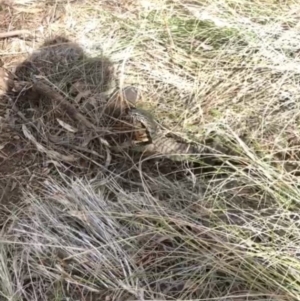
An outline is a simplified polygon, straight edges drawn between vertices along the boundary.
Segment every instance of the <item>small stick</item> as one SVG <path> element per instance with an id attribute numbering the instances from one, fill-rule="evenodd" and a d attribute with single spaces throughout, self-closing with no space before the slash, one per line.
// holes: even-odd
<path id="1" fill-rule="evenodd" d="M 13 30 L 15 31 L 1 32 L 0 33 L 0 39 L 2 39 L 18 36 L 26 34 L 27 34 L 31 33 L 27 30 Z"/>

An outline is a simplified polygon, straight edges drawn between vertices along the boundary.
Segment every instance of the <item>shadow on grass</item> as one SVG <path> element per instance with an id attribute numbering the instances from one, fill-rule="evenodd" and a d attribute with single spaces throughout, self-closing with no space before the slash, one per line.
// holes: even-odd
<path id="1" fill-rule="evenodd" d="M 86 88 L 96 90 L 100 92 L 106 91 L 110 87 L 111 83 L 114 79 L 114 70 L 112 62 L 108 58 L 103 56 L 92 58 L 87 56 L 81 46 L 64 37 L 58 37 L 48 40 L 35 52 L 26 60 L 17 67 L 15 73 L 21 81 L 31 79 L 33 75 L 45 77 L 59 88 L 66 93 L 74 84 L 78 86 L 81 85 L 81 89 Z"/>
<path id="2" fill-rule="evenodd" d="M 46 118 L 42 119 L 45 114 L 51 112 L 52 101 L 43 101 L 39 95 L 35 95 L 31 88 L 20 92 L 14 93 L 7 92 L 1 99 L 1 103 L 7 109 L 0 111 L 1 116 L 5 122 L 1 123 L 0 142 L 1 147 L 0 166 L 0 204 L 9 206 L 19 202 L 21 195 L 20 191 L 28 186 L 36 186 L 34 178 L 40 180 L 43 176 L 49 159 L 45 153 L 39 151 L 28 139 L 24 139 L 22 128 L 23 124 L 33 129 L 40 126 L 39 130 L 43 132 L 41 125 L 44 121 L 47 133 L 61 137 L 53 126 L 57 112 Z M 15 72 L 16 78 L 20 81 L 29 81 L 36 79 L 46 82 L 59 90 L 74 99 L 88 90 L 92 94 L 104 92 L 109 89 L 114 78 L 114 70 L 113 65 L 109 59 L 103 56 L 92 58 L 87 56 L 82 47 L 64 37 L 58 37 L 48 40 L 36 51 L 16 67 Z M 39 136 L 40 142 L 48 143 Z M 69 138 L 68 134 L 61 138 Z M 70 151 L 66 146 L 66 154 Z M 17 107 L 17 112 L 13 107 Z"/>

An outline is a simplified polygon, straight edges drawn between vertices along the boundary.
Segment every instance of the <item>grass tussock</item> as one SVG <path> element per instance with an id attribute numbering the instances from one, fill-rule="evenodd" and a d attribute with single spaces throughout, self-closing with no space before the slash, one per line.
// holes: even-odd
<path id="1" fill-rule="evenodd" d="M 0 243 L 0 299 L 9 300 L 220 300 L 228 301 L 255 300 L 296 300 L 300 299 L 299 220 L 299 69 L 299 4 L 295 1 L 176 1 L 88 1 L 69 2 L 57 1 L 54 7 L 46 1 L 17 1 L 13 7 L 0 9 L 0 28 L 31 28 L 35 33 L 32 39 L 17 38 L 0 41 L 0 55 L 7 67 L 19 66 L 16 71 L 23 80 L 37 74 L 74 100 L 70 87 L 83 97 L 76 104 L 81 113 L 98 126 L 103 126 L 97 105 L 103 100 L 103 90 L 109 89 L 107 80 L 115 77 L 121 87 L 129 85 L 138 86 L 140 93 L 138 105 L 149 110 L 162 125 L 192 141 L 220 146 L 221 150 L 213 154 L 218 164 L 197 159 L 197 165 L 178 164 L 164 158 L 138 158 L 128 153 L 118 154 L 104 167 L 98 144 L 86 145 L 88 131 L 80 131 L 75 135 L 65 132 L 66 128 L 77 129 L 78 121 L 69 119 L 57 133 L 57 119 L 53 125 L 53 107 L 48 115 L 34 104 L 34 98 L 21 102 L 20 107 L 35 138 L 44 148 L 51 147 L 66 157 L 73 151 L 80 160 L 80 174 L 60 158 L 44 153 L 40 161 L 47 162 L 37 177 L 37 183 L 28 181 L 21 204 L 12 210 L 2 228 Z M 44 53 L 43 42 L 52 35 L 64 35 L 76 42 L 72 50 L 60 51 L 60 58 L 54 65 L 51 51 Z M 1 181 L 9 178 L 21 183 L 19 175 L 3 173 L 0 163 Z M 7 107 L 1 104 L 0 110 L 3 123 Z M 90 162 L 97 162 L 96 154 L 102 161 L 92 170 Z M 5 154 L 5 144 L 1 139 L 0 150 Z M 86 109 L 85 104 L 92 104 L 94 110 Z M 32 14 L 39 16 L 33 21 Z"/>
<path id="2" fill-rule="evenodd" d="M 78 294 L 121 300 L 171 300 L 175 299 L 186 300 L 291 300 L 296 299 L 299 293 L 299 273 L 297 249 L 299 234 L 297 223 L 298 215 L 287 208 L 285 196 L 278 197 L 278 192 L 267 188 L 263 192 L 258 183 L 252 183 L 253 187 L 237 187 L 237 181 L 231 190 L 228 183 L 211 184 L 203 192 L 190 190 L 188 181 L 173 184 L 161 178 L 160 186 L 175 193 L 163 198 L 154 198 L 145 189 L 136 192 L 121 190 L 114 183 L 106 182 L 104 187 L 79 180 L 62 185 L 52 181 L 45 184 L 46 191 L 42 198 L 28 192 L 24 200 L 30 204 L 26 210 L 15 215 L 4 236 L 1 255 L 9 254 L 9 259 L 2 258 L 1 278 L 5 279 L 3 293 L 8 300 L 13 295 L 16 301 L 24 298 L 28 300 L 55 299 L 54 293 L 75 299 Z M 251 207 L 242 196 L 238 201 L 232 190 L 238 190 L 253 191 L 252 201 L 255 201 L 255 190 L 265 193 L 265 200 L 261 199 L 260 210 Z M 286 183 L 282 183 L 291 193 L 294 189 Z M 277 197 L 278 204 L 272 203 L 272 196 Z"/>

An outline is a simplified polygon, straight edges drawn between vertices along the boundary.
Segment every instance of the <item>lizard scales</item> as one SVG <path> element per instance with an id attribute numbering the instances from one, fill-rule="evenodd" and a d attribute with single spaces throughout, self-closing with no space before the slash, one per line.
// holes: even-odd
<path id="1" fill-rule="evenodd" d="M 204 151 L 204 147 L 200 147 L 191 143 L 185 142 L 179 137 L 168 137 L 167 132 L 159 128 L 158 124 L 150 114 L 134 107 L 129 110 L 129 116 L 135 121 L 141 123 L 146 130 L 148 134 L 149 138 L 149 143 L 141 147 L 135 148 L 147 153 L 151 154 L 174 155 L 199 155 Z"/>

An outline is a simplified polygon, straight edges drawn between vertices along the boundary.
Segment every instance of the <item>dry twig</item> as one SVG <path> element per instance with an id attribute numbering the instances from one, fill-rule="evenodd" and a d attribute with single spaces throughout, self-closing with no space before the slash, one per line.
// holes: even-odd
<path id="1" fill-rule="evenodd" d="M 0 39 L 2 39 L 18 36 L 29 34 L 31 33 L 27 30 L 13 30 L 15 31 L 1 32 L 0 35 Z"/>

